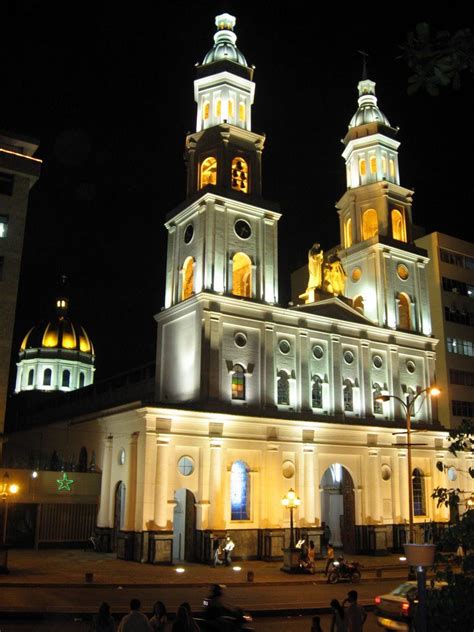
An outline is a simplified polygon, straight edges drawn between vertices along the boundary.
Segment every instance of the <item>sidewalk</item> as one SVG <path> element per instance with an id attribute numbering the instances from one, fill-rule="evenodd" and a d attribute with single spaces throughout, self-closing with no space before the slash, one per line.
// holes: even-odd
<path id="1" fill-rule="evenodd" d="M 212 568 L 203 564 L 185 562 L 169 566 L 162 566 L 117 560 L 114 554 L 96 553 L 92 551 L 72 550 L 10 550 L 8 560 L 9 574 L 0 576 L 0 587 L 15 586 L 32 587 L 40 585 L 46 587 L 56 587 L 76 585 L 90 585 L 135 587 L 158 586 L 204 586 L 210 583 L 224 583 L 228 585 L 240 585 L 249 583 L 248 572 L 253 571 L 253 583 L 261 585 L 310 584 L 327 582 L 323 572 L 326 565 L 326 560 L 317 560 L 316 565 L 316 574 L 288 574 L 281 571 L 282 562 L 272 562 L 235 560 L 231 568 L 221 567 Z M 381 557 L 354 555 L 345 559 L 358 561 L 362 566 L 361 570 L 363 579 L 369 579 L 393 577 L 406 577 L 407 571 L 406 562 L 400 562 L 398 554 Z M 177 572 L 177 568 L 183 568 L 185 572 Z M 86 581 L 86 574 L 90 576 Z"/>

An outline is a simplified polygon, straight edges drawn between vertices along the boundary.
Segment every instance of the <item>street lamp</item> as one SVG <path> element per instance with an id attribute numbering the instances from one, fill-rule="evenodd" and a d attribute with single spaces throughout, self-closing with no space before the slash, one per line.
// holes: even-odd
<path id="1" fill-rule="evenodd" d="M 301 499 L 298 497 L 293 489 L 290 489 L 285 496 L 281 500 L 282 505 L 290 510 L 290 544 L 289 548 L 292 549 L 295 547 L 294 535 L 293 512 L 301 503 Z"/>
<path id="2" fill-rule="evenodd" d="M 8 500 L 10 496 L 17 494 L 19 490 L 19 486 L 15 483 L 10 483 L 10 478 L 8 472 L 5 472 L 2 483 L 0 486 L 0 496 L 4 502 L 4 511 L 2 535 L 2 539 L 1 544 L 6 545 L 7 524 L 8 512 Z"/>
<path id="3" fill-rule="evenodd" d="M 435 386 L 431 386 L 417 392 L 411 399 L 409 398 L 405 401 L 397 395 L 379 395 L 374 399 L 384 402 L 394 399 L 398 401 L 402 406 L 406 415 L 406 429 L 407 439 L 406 443 L 407 451 L 408 473 L 409 508 L 409 542 L 414 543 L 414 518 L 413 495 L 412 474 L 411 435 L 411 418 L 414 412 L 414 406 L 417 399 L 425 393 L 434 396 L 438 396 L 441 391 Z"/>

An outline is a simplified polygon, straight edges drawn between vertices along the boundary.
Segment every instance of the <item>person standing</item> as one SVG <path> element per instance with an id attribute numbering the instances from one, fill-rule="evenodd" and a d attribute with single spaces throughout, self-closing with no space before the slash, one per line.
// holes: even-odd
<path id="1" fill-rule="evenodd" d="M 358 595 L 357 591 L 353 590 L 348 592 L 347 598 L 343 604 L 347 604 L 344 618 L 347 632 L 363 632 L 363 626 L 367 617 L 367 614 L 363 608 L 357 603 Z"/>
<path id="2" fill-rule="evenodd" d="M 230 566 L 232 562 L 231 555 L 235 547 L 235 543 L 231 539 L 230 535 L 227 535 L 225 540 L 224 549 L 224 563 L 226 566 Z"/>
<path id="3" fill-rule="evenodd" d="M 330 542 L 327 546 L 327 559 L 324 574 L 327 575 L 330 567 L 333 563 L 334 562 L 335 554 L 333 546 Z"/>
<path id="4" fill-rule="evenodd" d="M 211 566 L 215 567 L 222 564 L 222 553 L 223 553 L 220 541 L 219 539 L 215 539 L 213 543 L 214 551 L 213 556 L 213 560 Z"/>
<path id="5" fill-rule="evenodd" d="M 117 632 L 152 632 L 152 629 L 146 615 L 140 612 L 141 603 L 139 599 L 133 598 L 130 602 L 130 613 L 122 618 L 118 628 Z"/>
<path id="6" fill-rule="evenodd" d="M 330 632 L 347 632 L 344 624 L 344 609 L 340 603 L 337 599 L 333 599 L 330 603 L 331 608 L 333 615 L 331 625 Z"/>
<path id="7" fill-rule="evenodd" d="M 115 622 L 110 613 L 110 605 L 106 602 L 102 602 L 99 608 L 98 614 L 94 616 L 92 625 L 91 632 L 115 632 L 116 628 Z"/>

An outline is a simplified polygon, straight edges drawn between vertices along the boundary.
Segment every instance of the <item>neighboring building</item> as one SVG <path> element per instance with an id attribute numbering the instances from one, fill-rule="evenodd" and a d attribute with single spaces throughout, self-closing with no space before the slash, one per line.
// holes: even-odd
<path id="1" fill-rule="evenodd" d="M 0 130 L 0 434 L 3 433 L 10 365 L 13 333 L 25 226 L 29 193 L 40 174 L 41 160 L 33 157 L 38 147 L 37 142 Z"/>
<path id="2" fill-rule="evenodd" d="M 431 498 L 432 489 L 447 482 L 435 462 L 466 465 L 448 453 L 445 433 L 436 420 L 436 409 L 428 397 L 421 397 L 412 417 L 413 426 L 423 431 L 423 441 L 411 448 L 413 470 L 408 473 L 404 407 L 393 399 L 382 403 L 381 394 L 409 398 L 434 384 L 436 339 L 432 336 L 426 278 L 427 253 L 411 243 L 411 194 L 399 183 L 396 133 L 377 106 L 373 82 L 365 78 L 359 83 L 360 101 L 345 141 L 349 188 L 338 203 L 344 247 L 338 252 L 350 277 L 346 292 L 341 289 L 342 278 L 336 248 L 325 261 L 312 251 L 306 303 L 290 309 L 278 306 L 277 247 L 278 206 L 261 198 L 261 165 L 264 137 L 251 130 L 251 109 L 254 93 L 253 72 L 236 46 L 233 16 L 218 15 L 214 46 L 197 69 L 195 96 L 197 103 L 197 128 L 186 139 L 187 199 L 167 217 L 168 247 L 165 307 L 157 316 L 156 394 L 115 401 L 73 415 L 68 408 L 53 426 L 39 423 L 9 437 L 9 455 L 40 450 L 66 455 L 72 446 L 86 446 L 102 472 L 98 528 L 102 538 L 124 558 L 154 562 L 175 559 L 210 560 L 214 540 L 231 530 L 238 557 L 277 558 L 288 541 L 289 514 L 280 501 L 291 486 L 302 499 L 295 524 L 319 544 L 323 521 L 330 525 L 333 543 L 351 551 L 383 551 L 400 548 L 405 539 L 409 514 L 408 487 L 412 483 L 418 538 L 426 521 L 446 522 L 448 512 Z"/>
<path id="3" fill-rule="evenodd" d="M 68 392 L 91 385 L 94 379 L 94 366 L 95 356 L 92 342 L 82 326 L 72 321 L 68 316 L 69 299 L 62 295 L 56 299 L 56 313 L 55 317 L 32 328 L 26 335 L 21 344 L 17 366 L 17 372 L 15 392 L 28 391 L 41 391 L 45 392 L 58 391 Z"/>
<path id="4" fill-rule="evenodd" d="M 463 418 L 474 418 L 474 244 L 441 233 L 435 232 L 416 240 L 417 245 L 427 250 L 430 261 L 428 269 L 430 304 L 434 334 L 441 342 L 437 348 L 436 371 L 436 381 L 444 393 L 439 402 L 439 421 L 447 427 L 457 427 Z"/>

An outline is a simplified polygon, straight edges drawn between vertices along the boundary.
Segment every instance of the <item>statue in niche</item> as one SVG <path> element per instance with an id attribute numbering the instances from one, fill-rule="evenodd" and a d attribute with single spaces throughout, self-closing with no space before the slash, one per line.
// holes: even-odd
<path id="1" fill-rule="evenodd" d="M 324 263 L 323 272 L 323 290 L 336 296 L 340 295 L 344 295 L 346 281 L 347 277 L 340 258 L 335 254 L 329 256 Z"/>

